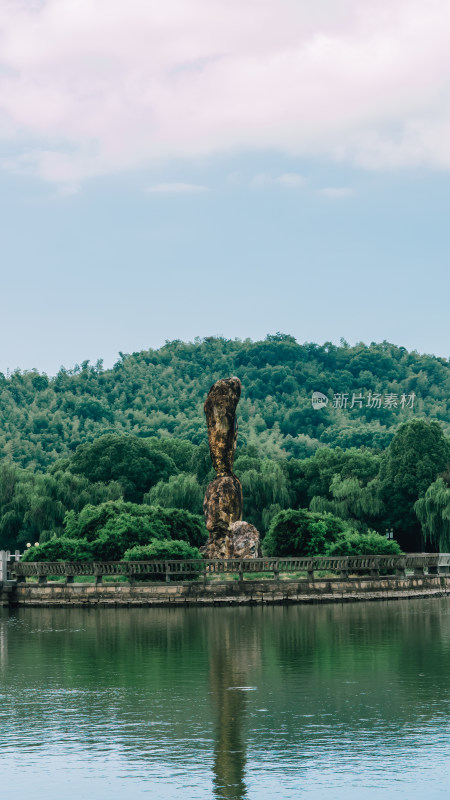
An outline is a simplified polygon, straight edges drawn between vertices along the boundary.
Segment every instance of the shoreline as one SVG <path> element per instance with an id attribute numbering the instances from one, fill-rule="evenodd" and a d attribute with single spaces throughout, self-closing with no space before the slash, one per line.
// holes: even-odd
<path id="1" fill-rule="evenodd" d="M 286 581 L 265 580 L 257 581 L 214 582 L 206 586 L 193 582 L 128 584 L 124 583 L 111 584 L 79 583 L 14 584 L 9 582 L 1 587 L 0 604 L 4 607 L 40 606 L 45 607 L 169 607 L 267 605 L 280 605 L 351 602 L 433 597 L 443 597 L 450 594 L 450 575 L 413 575 L 405 577 L 362 578 Z"/>

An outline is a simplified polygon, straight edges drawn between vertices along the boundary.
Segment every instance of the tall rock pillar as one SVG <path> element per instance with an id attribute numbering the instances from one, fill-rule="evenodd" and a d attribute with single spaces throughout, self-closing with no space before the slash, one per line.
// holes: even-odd
<path id="1" fill-rule="evenodd" d="M 239 480 L 233 472 L 234 455 L 237 437 L 236 410 L 241 394 L 241 384 L 237 376 L 227 379 L 221 379 L 212 386 L 207 396 L 204 406 L 206 418 L 211 459 L 217 476 L 207 487 L 204 502 L 205 525 L 209 533 L 209 540 L 203 551 L 206 558 L 256 557 L 259 553 L 259 535 L 255 528 L 247 523 L 241 522 L 243 505 L 242 488 Z"/>

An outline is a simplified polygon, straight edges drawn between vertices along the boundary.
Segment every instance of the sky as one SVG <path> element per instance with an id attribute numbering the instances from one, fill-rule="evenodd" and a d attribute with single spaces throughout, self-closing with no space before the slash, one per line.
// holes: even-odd
<path id="1" fill-rule="evenodd" d="M 50 375 L 88 359 L 112 366 L 119 354 L 159 347 L 167 340 L 217 335 L 257 339 L 281 330 L 300 341 L 388 342 L 449 358 L 450 51 L 448 45 L 450 6 L 446 0 L 239 0 L 49 0 L 0 0 L 0 276 L 1 280 L 0 371 L 35 368 Z"/>

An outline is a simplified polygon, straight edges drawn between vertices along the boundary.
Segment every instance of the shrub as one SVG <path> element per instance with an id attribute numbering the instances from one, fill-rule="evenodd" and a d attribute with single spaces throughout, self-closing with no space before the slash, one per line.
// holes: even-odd
<path id="1" fill-rule="evenodd" d="M 195 515 L 183 509 L 167 508 L 161 508 L 156 505 L 153 509 L 153 519 L 157 519 L 164 525 L 169 534 L 166 538 L 177 540 L 182 539 L 186 541 L 194 547 L 199 547 L 205 544 L 208 538 L 208 534 L 205 526 L 203 517 L 199 515 Z"/>
<path id="2" fill-rule="evenodd" d="M 83 538 L 91 542 L 96 541 L 95 549 L 100 553 L 108 550 L 107 540 L 113 540 L 122 553 L 133 545 L 146 544 L 152 539 L 182 539 L 196 547 L 205 543 L 208 537 L 203 518 L 181 509 L 170 509 L 124 502 L 120 500 L 106 502 L 97 506 L 87 505 L 77 514 L 72 510 L 65 515 L 65 531 L 70 538 Z M 105 554 L 96 556 L 106 558 Z"/>
<path id="3" fill-rule="evenodd" d="M 328 545 L 335 541 L 342 533 L 348 529 L 348 524 L 341 519 L 329 513 L 312 512 L 305 509 L 287 509 L 278 513 L 272 520 L 268 533 L 263 543 L 263 551 L 266 556 L 307 556 L 322 555 L 326 552 Z"/>
<path id="4" fill-rule="evenodd" d="M 83 538 L 88 541 L 92 541 L 98 537 L 101 530 L 112 520 L 125 514 L 130 515 L 135 520 L 142 518 L 149 518 L 150 507 L 133 503 L 125 502 L 121 500 L 109 501 L 96 505 L 88 504 L 78 513 L 71 511 L 67 512 L 64 519 L 64 524 L 66 533 L 69 537 L 76 538 Z"/>
<path id="5" fill-rule="evenodd" d="M 22 561 L 34 562 L 41 561 L 93 561 L 93 556 L 91 546 L 87 542 L 65 537 L 54 537 L 41 545 L 32 547 L 27 550 L 22 557 Z"/>
<path id="6" fill-rule="evenodd" d="M 120 560 L 126 550 L 138 544 L 147 544 L 154 538 L 163 538 L 165 531 L 160 525 L 153 525 L 149 520 L 142 517 L 135 517 L 126 513 L 109 520 L 103 527 L 98 530 L 98 537 L 91 542 L 92 551 L 95 559 L 102 560 Z"/>
<path id="7" fill-rule="evenodd" d="M 173 560 L 196 559 L 201 559 L 201 555 L 197 547 L 193 547 L 183 540 L 169 540 L 153 540 L 150 544 L 143 546 L 136 546 L 128 550 L 124 553 L 123 560 L 131 561 L 142 560 Z"/>
<path id="8" fill-rule="evenodd" d="M 346 531 L 334 542 L 329 545 L 327 551 L 327 555 L 334 556 L 381 555 L 396 555 L 403 553 L 397 541 L 393 540 L 388 540 L 383 536 L 373 531 L 363 534 L 352 531 Z"/>

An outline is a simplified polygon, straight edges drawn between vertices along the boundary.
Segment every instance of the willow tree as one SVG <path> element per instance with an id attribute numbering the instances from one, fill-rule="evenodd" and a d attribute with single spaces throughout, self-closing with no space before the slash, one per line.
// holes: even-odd
<path id="1" fill-rule="evenodd" d="M 387 510 L 385 520 L 386 526 L 394 529 L 396 539 L 405 551 L 414 552 L 422 548 L 422 535 L 414 508 L 415 502 L 424 497 L 429 487 L 450 466 L 450 442 L 437 422 L 429 423 L 422 419 L 415 419 L 399 427 L 389 446 L 382 457 L 379 476 L 381 497 L 385 503 Z"/>
<path id="2" fill-rule="evenodd" d="M 312 498 L 309 510 L 317 512 L 329 512 L 343 519 L 358 523 L 354 527 L 365 529 L 369 526 L 379 525 L 385 507 L 379 495 L 379 485 L 377 479 L 371 480 L 365 486 L 355 477 L 342 478 L 338 473 L 332 479 L 329 490 L 333 499 L 331 500 L 319 495 Z"/>
<path id="3" fill-rule="evenodd" d="M 180 473 L 182 474 L 170 476 L 168 481 L 159 481 L 149 492 L 144 495 L 143 502 L 151 505 L 155 505 L 167 508 L 175 508 L 184 509 L 195 514 L 203 514 L 203 501 L 205 492 L 204 488 L 199 482 L 196 475 L 185 473 Z"/>
<path id="4" fill-rule="evenodd" d="M 429 542 L 441 552 L 450 552 L 450 488 L 443 478 L 438 478 L 428 489 L 423 497 L 417 500 L 414 505 L 414 509 L 421 525 L 425 541 Z"/>

